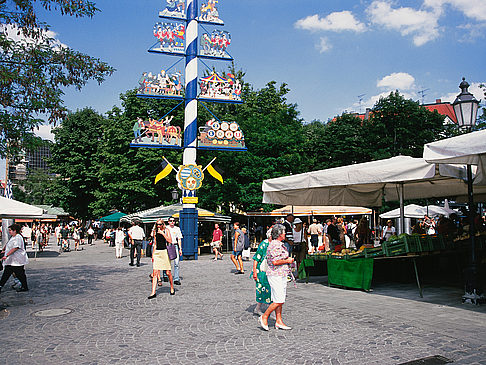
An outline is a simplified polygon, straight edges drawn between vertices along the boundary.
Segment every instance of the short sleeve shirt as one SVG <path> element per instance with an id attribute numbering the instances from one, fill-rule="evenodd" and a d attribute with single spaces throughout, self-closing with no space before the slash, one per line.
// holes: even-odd
<path id="1" fill-rule="evenodd" d="M 143 229 L 139 226 L 137 225 L 131 227 L 128 232 L 130 236 L 133 240 L 143 240 L 145 237 L 145 233 Z"/>
<path id="2" fill-rule="evenodd" d="M 4 262 L 4 265 L 18 266 L 22 266 L 28 264 L 28 259 L 27 254 L 24 248 L 24 244 L 22 236 L 18 233 L 15 237 L 11 237 L 7 244 L 5 248 L 5 256 L 14 248 L 18 248 L 14 253 L 8 256 Z"/>
<path id="3" fill-rule="evenodd" d="M 172 227 L 168 226 L 168 229 L 170 233 L 171 237 L 171 243 L 176 244 L 181 244 L 182 238 L 183 237 L 181 231 L 179 227 L 177 226 Z"/>
<path id="4" fill-rule="evenodd" d="M 267 260 L 268 268 L 266 272 L 268 276 L 283 276 L 283 277 L 287 276 L 290 271 L 289 264 L 278 265 L 274 265 L 273 262 L 280 260 L 286 259 L 289 257 L 289 253 L 282 242 L 278 240 L 274 240 L 270 242 L 270 243 L 267 249 Z"/>
<path id="5" fill-rule="evenodd" d="M 222 235 L 222 230 L 218 228 L 213 231 L 213 237 L 212 241 L 214 242 L 219 241 L 221 241 L 222 236 L 223 234 Z"/>

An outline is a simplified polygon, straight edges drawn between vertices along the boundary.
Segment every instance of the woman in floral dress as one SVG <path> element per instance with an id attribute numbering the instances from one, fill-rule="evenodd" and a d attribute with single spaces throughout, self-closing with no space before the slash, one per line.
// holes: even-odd
<path id="1" fill-rule="evenodd" d="M 271 291 L 269 283 L 267 277 L 266 272 L 261 270 L 261 264 L 265 260 L 267 253 L 267 249 L 270 241 L 266 239 L 261 242 L 253 258 L 253 265 L 252 276 L 255 281 L 256 287 L 256 300 L 257 304 L 254 310 L 254 315 L 260 315 L 264 312 L 261 309 L 262 304 L 270 305 L 272 303 L 271 298 Z M 267 236 L 268 238 L 268 231 Z"/>

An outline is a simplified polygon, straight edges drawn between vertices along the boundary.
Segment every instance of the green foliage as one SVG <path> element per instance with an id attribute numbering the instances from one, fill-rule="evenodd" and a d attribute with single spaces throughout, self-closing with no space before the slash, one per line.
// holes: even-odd
<path id="1" fill-rule="evenodd" d="M 17 200 L 22 201 L 28 204 L 41 205 L 49 205 L 58 206 L 58 202 L 59 198 L 57 194 L 59 190 L 58 188 L 59 180 L 56 176 L 50 175 L 41 170 L 35 170 L 30 172 L 27 179 L 21 182 L 23 190 L 18 189 L 18 191 L 14 192 L 14 198 Z"/>
<path id="2" fill-rule="evenodd" d="M 59 174 L 61 178 L 56 186 L 57 194 L 59 198 L 59 204 L 62 208 L 80 218 L 91 218 L 93 213 L 90 205 L 95 199 L 95 193 L 100 187 L 99 179 L 100 153 L 101 141 L 103 133 L 102 129 L 104 118 L 91 109 L 87 108 L 68 115 L 59 127 L 53 130 L 56 144 L 51 152 L 51 167 L 55 173 Z"/>
<path id="3" fill-rule="evenodd" d="M 56 40 L 50 37 L 47 31 L 50 27 L 38 19 L 34 7 L 34 0 L 8 0 L 0 2 L 0 17 L 4 25 L 0 31 L 0 157 L 8 156 L 13 157 L 23 149 L 31 147 L 36 140 L 32 130 L 43 122 L 37 114 L 46 113 L 49 123 L 55 123 L 61 120 L 68 114 L 62 100 L 64 87 L 73 86 L 80 90 L 91 78 L 100 83 L 115 70 L 99 60 L 59 44 Z M 97 10 L 92 1 L 78 0 L 42 0 L 41 5 L 48 10 L 57 10 L 63 15 L 79 17 L 92 17 Z M 16 41 L 9 36 L 9 32 L 17 34 Z"/>
<path id="4" fill-rule="evenodd" d="M 424 144 L 443 138 L 447 137 L 448 132 L 444 125 L 444 117 L 435 111 L 431 112 L 421 106 L 416 102 L 406 99 L 397 92 L 392 92 L 388 97 L 382 98 L 376 103 L 368 120 L 363 123 L 363 131 L 366 138 L 364 142 L 363 149 L 368 158 L 372 160 L 387 158 L 399 155 L 405 155 L 415 157 L 422 157 Z"/>

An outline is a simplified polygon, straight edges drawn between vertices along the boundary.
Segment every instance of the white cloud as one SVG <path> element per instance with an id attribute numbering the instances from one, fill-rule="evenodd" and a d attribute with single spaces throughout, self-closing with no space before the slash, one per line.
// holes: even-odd
<path id="1" fill-rule="evenodd" d="M 464 15 L 472 19 L 479 21 L 486 21 L 486 1 L 482 0 L 424 0 L 424 6 L 432 8 L 438 11 L 442 11 L 445 5 L 449 5 L 457 10 L 461 11 Z"/>
<path id="2" fill-rule="evenodd" d="M 388 29 L 399 31 L 403 36 L 412 35 L 415 46 L 421 46 L 435 39 L 439 36 L 439 29 L 438 20 L 441 14 L 441 8 L 436 9 L 432 9 L 432 11 L 418 10 L 408 7 L 392 8 L 391 3 L 387 1 L 378 0 L 372 2 L 367 11 L 370 17 L 371 22 L 375 24 L 380 25 Z"/>
<path id="3" fill-rule="evenodd" d="M 39 137 L 40 137 L 45 140 L 49 140 L 53 142 L 54 142 L 54 135 L 52 132 L 52 126 L 48 124 L 44 125 L 41 125 L 37 128 L 34 130 L 34 134 Z"/>
<path id="4" fill-rule="evenodd" d="M 339 12 L 333 12 L 323 18 L 316 14 L 299 20 L 295 23 L 295 27 L 301 29 L 312 31 L 333 31 L 337 32 L 346 31 L 362 32 L 366 30 L 366 26 L 354 17 L 354 15 L 349 11 L 343 11 Z"/>
<path id="5" fill-rule="evenodd" d="M 318 49 L 321 54 L 324 53 L 332 48 L 332 47 L 331 43 L 330 45 L 327 38 L 325 37 L 321 37 L 319 42 L 320 43 L 316 44 L 316 49 Z"/>
<path id="6" fill-rule="evenodd" d="M 388 90 L 396 90 L 394 89 L 403 90 L 411 90 L 414 86 L 415 78 L 411 75 L 407 73 L 401 72 L 393 73 L 384 77 L 376 83 L 378 87 L 386 88 Z"/>

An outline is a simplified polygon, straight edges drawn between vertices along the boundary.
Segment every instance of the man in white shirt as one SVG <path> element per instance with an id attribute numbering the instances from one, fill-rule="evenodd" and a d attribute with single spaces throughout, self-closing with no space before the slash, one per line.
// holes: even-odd
<path id="1" fill-rule="evenodd" d="M 168 221 L 169 224 L 168 228 L 171 235 L 172 242 L 176 247 L 177 256 L 176 259 L 172 260 L 173 264 L 173 268 L 172 273 L 175 286 L 176 285 L 181 285 L 179 273 L 180 256 L 182 255 L 182 239 L 183 237 L 180 228 L 177 226 L 175 226 L 175 219 L 170 217 Z M 169 280 L 164 270 L 163 276 L 165 281 Z"/>
<path id="2" fill-rule="evenodd" d="M 59 225 L 57 225 L 55 229 L 55 235 L 56 237 L 57 245 L 60 246 L 61 240 L 61 226 Z"/>
<path id="3" fill-rule="evenodd" d="M 131 228 L 129 229 L 128 234 L 130 238 L 131 247 L 130 248 L 130 261 L 129 265 L 134 267 L 134 260 L 135 248 L 137 251 L 137 267 L 140 267 L 140 263 L 141 253 L 142 242 L 145 237 L 145 233 L 143 229 L 139 226 L 137 221 L 134 221 Z"/>

